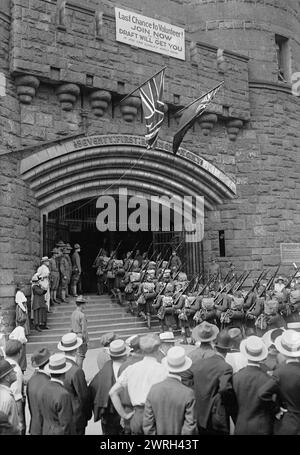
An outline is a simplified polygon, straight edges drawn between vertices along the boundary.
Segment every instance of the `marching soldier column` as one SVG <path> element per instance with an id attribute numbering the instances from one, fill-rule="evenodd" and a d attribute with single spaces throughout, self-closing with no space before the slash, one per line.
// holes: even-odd
<path id="1" fill-rule="evenodd" d="M 202 275 L 197 274 L 188 279 L 184 269 L 184 264 L 177 253 L 178 247 L 164 257 L 156 251 L 149 257 L 150 246 L 147 252 L 141 254 L 136 248 L 126 253 L 125 259 L 117 259 L 120 243 L 108 258 L 105 250 L 101 249 L 94 263 L 98 282 L 98 293 L 102 294 L 107 291 L 114 300 L 134 315 L 144 320 L 149 330 L 154 319 L 159 319 L 161 332 L 167 331 L 180 330 L 183 344 L 196 342 L 191 336 L 193 328 L 205 321 L 217 325 L 220 330 L 225 329 L 238 328 L 244 336 L 255 335 L 261 336 L 268 331 L 275 328 L 286 328 L 288 323 L 300 321 L 300 273 L 297 268 L 288 278 L 278 275 L 280 267 L 262 271 L 257 278 L 251 280 L 251 271 L 236 272 L 234 265 L 230 262 L 228 273 L 223 277 L 215 258 L 205 281 Z M 249 279 L 252 284 L 249 289 Z"/>

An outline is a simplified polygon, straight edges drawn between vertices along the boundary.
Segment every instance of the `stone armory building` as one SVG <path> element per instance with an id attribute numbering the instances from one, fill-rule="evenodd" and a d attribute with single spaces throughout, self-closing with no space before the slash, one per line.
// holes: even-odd
<path id="1" fill-rule="evenodd" d="M 95 229 L 96 199 L 110 186 L 109 194 L 116 194 L 120 185 L 119 178 L 128 170 L 121 182 L 130 195 L 203 195 L 205 199 L 205 235 L 202 243 L 185 249 L 197 267 L 204 268 L 213 255 L 225 262 L 232 261 L 238 269 L 258 270 L 265 266 L 274 266 L 280 262 L 280 243 L 300 242 L 300 103 L 295 76 L 300 70 L 300 2 L 295 0 L 123 0 L 119 2 L 94 0 L 57 0 L 0 0 L 0 312 L 5 331 L 13 325 L 15 284 L 19 279 L 29 282 L 42 254 L 47 254 L 57 238 L 81 243 L 83 260 L 94 259 L 103 235 Z M 131 46 L 116 40 L 115 6 L 185 29 L 185 60 Z M 145 126 L 141 112 L 140 98 L 135 94 L 119 105 L 120 99 L 165 65 L 166 69 L 164 100 L 166 113 L 156 150 L 146 151 L 144 138 Z M 176 157 L 172 153 L 172 138 L 178 126 L 176 112 L 224 79 L 224 86 L 207 111 L 187 134 Z M 112 247 L 117 238 L 112 233 L 109 242 Z M 151 234 L 142 234 L 149 241 Z"/>

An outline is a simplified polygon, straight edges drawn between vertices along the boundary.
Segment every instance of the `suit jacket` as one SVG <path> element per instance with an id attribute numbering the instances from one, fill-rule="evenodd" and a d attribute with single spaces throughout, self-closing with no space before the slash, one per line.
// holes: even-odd
<path id="1" fill-rule="evenodd" d="M 205 429 L 210 427 L 210 423 L 211 411 L 218 394 L 221 395 L 222 400 L 226 398 L 225 392 L 232 389 L 232 367 L 226 363 L 223 357 L 218 354 L 216 354 L 210 357 L 200 360 L 192 364 L 191 368 L 194 378 L 194 390 L 196 398 L 196 417 L 198 426 Z M 225 406 L 227 403 L 223 402 Z"/>
<path id="2" fill-rule="evenodd" d="M 90 401 L 91 405 L 94 415 L 94 420 L 95 422 L 103 418 L 103 416 L 115 415 L 117 412 L 114 407 L 111 401 L 109 394 L 110 389 L 115 383 L 115 379 L 113 369 L 113 365 L 112 360 L 108 360 L 105 364 L 101 370 L 97 373 L 91 382 L 88 387 L 90 395 Z"/>
<path id="3" fill-rule="evenodd" d="M 258 391 L 260 399 L 265 402 L 272 402 L 273 394 L 276 394 L 280 406 L 288 410 L 279 421 L 276 421 L 274 428 L 274 434 L 291 435 L 300 435 L 300 363 L 296 361 L 291 363 L 279 365 L 277 369 L 275 369 L 271 378 Z"/>
<path id="4" fill-rule="evenodd" d="M 43 421 L 42 415 L 40 409 L 40 404 L 43 387 L 49 383 L 50 377 L 44 373 L 37 371 L 36 370 L 29 380 L 27 384 L 26 391 L 28 402 L 29 409 L 31 416 L 29 431 L 30 435 L 42 435 Z"/>
<path id="5" fill-rule="evenodd" d="M 189 388 L 184 386 L 177 378 L 169 377 L 163 381 L 152 386 L 146 400 L 143 421 L 143 426 L 144 434 L 149 435 L 191 435 L 195 434 L 196 426 L 196 422 L 194 413 L 195 403 L 195 399 L 194 392 Z"/>
<path id="6" fill-rule="evenodd" d="M 75 361 L 68 357 L 67 358 L 68 362 L 72 363 L 72 367 L 66 372 L 64 381 L 64 385 L 71 395 L 72 403 L 73 414 L 73 418 L 76 430 L 80 432 L 86 427 L 88 421 L 91 417 L 91 412 L 88 405 L 88 400 L 89 394 L 87 385 L 84 373 L 82 369 L 77 365 Z"/>
<path id="7" fill-rule="evenodd" d="M 241 435 L 259 435 L 272 434 L 274 419 L 273 406 L 265 402 L 261 401 L 258 395 L 258 389 L 269 381 L 270 376 L 259 367 L 248 365 L 233 375 L 233 383 L 234 399 L 231 401 L 235 403 L 235 412 L 233 417 L 235 422 L 235 430 L 234 434 Z"/>
<path id="8" fill-rule="evenodd" d="M 71 435 L 76 434 L 73 421 L 72 399 L 70 394 L 62 384 L 50 380 L 43 388 L 43 393 L 41 393 L 40 402 L 40 411 L 42 416 L 43 422 L 42 435 Z"/>

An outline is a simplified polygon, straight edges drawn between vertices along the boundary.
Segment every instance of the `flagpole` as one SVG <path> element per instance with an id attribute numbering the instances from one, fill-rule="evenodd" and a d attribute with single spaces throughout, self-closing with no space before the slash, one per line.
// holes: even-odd
<path id="1" fill-rule="evenodd" d="M 155 77 L 161 72 L 165 70 L 168 67 L 166 66 L 164 67 L 146 80 L 146 81 L 141 84 L 135 89 L 128 94 L 117 103 L 116 102 L 116 106 L 120 104 L 126 99 L 129 97 L 143 86 L 150 80 Z"/>
<path id="2" fill-rule="evenodd" d="M 180 113 L 182 112 L 193 104 L 195 103 L 208 94 L 212 91 L 216 89 L 222 85 L 223 83 L 224 85 L 224 80 L 215 87 L 210 90 L 193 101 L 183 108 L 178 111 L 169 118 L 172 118 L 176 116 Z"/>

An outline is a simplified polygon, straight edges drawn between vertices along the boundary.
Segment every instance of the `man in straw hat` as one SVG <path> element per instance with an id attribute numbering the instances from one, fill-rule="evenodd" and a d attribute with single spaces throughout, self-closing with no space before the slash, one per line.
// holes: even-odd
<path id="1" fill-rule="evenodd" d="M 77 351 L 82 344 L 82 339 L 72 332 L 64 335 L 59 343 L 57 347 L 59 350 L 64 352 L 67 361 L 71 363 L 71 367 L 65 374 L 64 385 L 71 395 L 72 401 L 73 417 L 75 429 L 77 435 L 84 435 L 87 423 L 91 416 L 88 404 L 88 397 L 89 395 L 85 376 L 83 371 L 76 362 L 77 356 Z"/>
<path id="2" fill-rule="evenodd" d="M 168 375 L 166 379 L 152 386 L 146 399 L 143 421 L 143 430 L 145 435 L 191 435 L 195 434 L 196 424 L 194 413 L 195 401 L 194 391 L 182 384 L 180 375 L 189 369 L 192 363 L 191 359 L 185 355 L 185 351 L 183 347 L 175 346 L 170 349 L 164 359 L 162 359 L 162 363 L 168 371 Z"/>
<path id="3" fill-rule="evenodd" d="M 108 435 L 113 435 L 122 434 L 123 430 L 120 423 L 120 417 L 113 405 L 109 393 L 110 389 L 116 382 L 121 365 L 127 359 L 130 349 L 123 340 L 117 339 L 110 342 L 109 350 L 110 360 L 106 362 L 102 369 L 97 373 L 89 385 L 89 388 L 93 413 L 95 422 L 101 420 L 103 434 Z"/>
<path id="4" fill-rule="evenodd" d="M 38 268 L 36 273 L 40 278 L 40 284 L 42 288 L 46 290 L 45 296 L 45 300 L 48 312 L 50 311 L 50 284 L 49 279 L 50 277 L 49 260 L 48 256 L 43 256 L 41 259 L 41 264 Z"/>
<path id="5" fill-rule="evenodd" d="M 35 371 L 29 380 L 27 384 L 26 391 L 28 402 L 29 409 L 31 417 L 29 428 L 29 434 L 34 435 L 42 435 L 42 430 L 43 424 L 42 417 L 40 411 L 39 405 L 43 388 L 50 381 L 50 377 L 45 371 L 45 367 L 49 362 L 50 354 L 49 350 L 45 348 L 40 348 L 42 349 L 37 350 L 32 354 L 31 359 L 32 366 L 35 368 Z"/>
<path id="6" fill-rule="evenodd" d="M 192 339 L 199 345 L 189 353 L 189 357 L 191 358 L 193 363 L 195 363 L 202 359 L 204 359 L 216 355 L 212 343 L 216 338 L 219 332 L 219 330 L 217 326 L 206 321 L 204 321 L 195 327 L 192 331 Z"/>
<path id="7" fill-rule="evenodd" d="M 285 363 L 281 363 L 274 371 L 272 377 L 259 390 L 259 396 L 262 401 L 268 403 L 272 403 L 274 394 L 280 405 L 280 411 L 276 416 L 277 419 L 275 423 L 273 433 L 277 435 L 300 435 L 300 333 L 294 330 L 288 329 L 275 339 L 275 345 L 277 349 L 285 358 Z"/>
<path id="8" fill-rule="evenodd" d="M 272 403 L 268 406 L 259 399 L 258 392 L 259 388 L 268 382 L 269 376 L 261 367 L 261 363 L 267 358 L 268 350 L 262 339 L 256 336 L 251 336 L 246 339 L 241 341 L 240 348 L 241 353 L 244 355 L 248 362 L 247 366 L 242 369 L 233 375 L 233 394 L 231 399 L 232 409 L 232 415 L 235 425 L 234 435 L 257 435 L 272 434 L 274 416 Z"/>
<path id="9" fill-rule="evenodd" d="M 2 359 L 0 362 L 0 412 L 3 412 L 7 418 L 9 424 L 16 430 L 18 434 L 21 434 L 21 430 L 22 426 L 20 422 L 16 403 L 12 392 L 10 387 L 16 380 L 16 374 L 14 370 L 14 366 L 10 364 L 7 360 Z"/>
<path id="10" fill-rule="evenodd" d="M 78 349 L 77 354 L 77 363 L 80 368 L 82 368 L 86 353 L 88 349 L 88 344 L 89 338 L 87 326 L 87 319 L 84 311 L 87 301 L 82 295 L 77 297 L 76 302 L 75 300 L 76 307 L 71 316 L 71 331 L 75 333 L 76 335 L 82 339 L 82 342 Z"/>
<path id="11" fill-rule="evenodd" d="M 58 353 L 51 356 L 48 363 L 45 367 L 45 372 L 50 375 L 51 378 L 49 382 L 44 385 L 43 390 L 40 396 L 39 405 L 43 423 L 42 428 L 42 435 L 69 435 L 76 434 L 73 422 L 73 413 L 71 396 L 64 385 L 65 375 L 68 370 L 72 367 L 71 363 L 66 361 L 65 355 L 61 353 Z"/>
<path id="12" fill-rule="evenodd" d="M 215 354 L 210 357 L 196 361 L 191 368 L 194 378 L 194 388 L 196 399 L 196 413 L 198 430 L 199 434 L 229 434 L 229 416 L 225 407 L 226 403 L 223 400 L 224 392 L 231 388 L 232 372 L 232 367 L 226 363 L 225 358 L 226 354 L 231 350 L 232 344 L 232 340 L 227 331 L 224 330 L 218 333 L 215 344 Z M 220 414 L 223 417 L 220 419 Z"/>
<path id="13" fill-rule="evenodd" d="M 143 416 L 144 408 L 147 396 L 152 385 L 162 381 L 167 377 L 167 371 L 165 367 L 157 361 L 156 357 L 160 342 L 159 337 L 153 334 L 140 337 L 140 350 L 144 356 L 143 360 L 139 361 L 125 369 L 109 392 L 112 402 L 120 416 L 127 420 L 131 419 L 130 422 L 131 434 L 143 434 Z M 120 394 L 125 387 L 127 387 L 129 396 L 134 409 L 133 413 L 126 413 L 120 399 Z"/>

